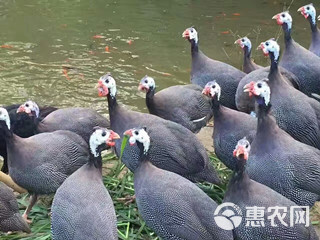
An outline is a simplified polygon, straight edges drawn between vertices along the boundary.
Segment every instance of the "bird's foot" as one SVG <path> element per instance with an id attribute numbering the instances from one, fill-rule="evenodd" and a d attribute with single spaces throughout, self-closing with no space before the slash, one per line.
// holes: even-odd
<path id="1" fill-rule="evenodd" d="M 118 201 L 123 202 L 124 202 L 124 205 L 128 205 L 134 202 L 136 198 L 136 197 L 135 195 L 131 196 L 129 195 L 123 198 L 117 198 Z"/>
<path id="2" fill-rule="evenodd" d="M 28 219 L 28 215 L 27 214 L 23 214 L 22 216 L 25 221 L 29 224 L 33 223 L 32 222 L 32 220 Z"/>

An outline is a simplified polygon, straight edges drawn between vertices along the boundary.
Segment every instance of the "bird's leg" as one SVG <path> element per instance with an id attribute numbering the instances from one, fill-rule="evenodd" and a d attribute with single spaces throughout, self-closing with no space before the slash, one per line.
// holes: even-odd
<path id="1" fill-rule="evenodd" d="M 129 195 L 124 198 L 117 198 L 118 201 L 123 202 L 124 202 L 124 205 L 129 205 L 129 204 L 134 202 L 136 198 L 136 197 L 135 195 L 131 196 Z"/>
<path id="2" fill-rule="evenodd" d="M 31 225 L 32 221 L 28 219 L 28 215 L 30 212 L 32 208 L 36 202 L 38 197 L 38 196 L 34 194 L 30 196 L 29 204 L 26 209 L 23 215 L 22 216 L 29 225 L 30 223 Z"/>

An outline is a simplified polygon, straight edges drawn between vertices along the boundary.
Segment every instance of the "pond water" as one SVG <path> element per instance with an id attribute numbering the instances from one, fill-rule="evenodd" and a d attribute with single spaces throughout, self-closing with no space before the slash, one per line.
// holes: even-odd
<path id="1" fill-rule="evenodd" d="M 136 110 L 146 111 L 144 94 L 137 92 L 138 81 L 146 74 L 155 78 L 158 90 L 172 85 L 189 83 L 189 76 L 191 60 L 189 43 L 180 36 L 186 27 L 195 26 L 199 34 L 200 48 L 208 56 L 228 63 L 240 68 L 242 63 L 242 52 L 233 42 L 240 36 L 249 35 L 255 49 L 260 41 L 279 36 L 279 28 L 271 17 L 289 5 L 291 1 L 247 0 L 236 1 L 226 0 L 204 0 L 200 1 L 190 0 L 128 0 L 124 1 L 88 0 L 1 0 L 0 5 L 0 83 L 1 89 L 0 100 L 2 105 L 22 102 L 30 98 L 42 105 L 52 105 L 60 107 L 76 106 L 91 107 L 103 113 L 107 113 L 107 99 L 97 97 L 95 86 L 99 77 L 110 70 L 118 84 L 118 100 Z M 309 46 L 310 38 L 309 23 L 296 11 L 299 7 L 310 2 L 294 1 L 290 9 L 294 21 L 293 32 L 294 39 L 304 46 Z M 258 64 L 267 65 L 268 61 L 263 57 L 261 52 L 253 50 L 253 56 Z M 281 35 L 279 42 L 284 43 Z"/>

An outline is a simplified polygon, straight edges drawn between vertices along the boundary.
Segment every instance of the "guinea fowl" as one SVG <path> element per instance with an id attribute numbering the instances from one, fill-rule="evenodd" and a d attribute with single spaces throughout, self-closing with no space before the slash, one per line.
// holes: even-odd
<path id="1" fill-rule="evenodd" d="M 247 73 L 247 74 L 255 70 L 262 68 L 263 67 L 259 65 L 253 62 L 253 61 L 251 58 L 251 53 L 252 45 L 250 39 L 249 40 L 246 36 L 235 41 L 235 44 L 237 44 L 242 48 L 244 53 L 243 68 L 243 72 Z"/>
<path id="2" fill-rule="evenodd" d="M 108 120 L 94 110 L 89 108 L 79 108 L 81 107 L 59 109 L 53 112 L 46 117 L 42 120 L 38 119 L 37 115 L 39 114 L 38 106 L 35 102 L 29 101 L 19 106 L 18 112 L 25 112 L 29 114 L 31 118 L 33 118 L 37 126 L 36 133 L 51 132 L 58 130 L 68 130 L 76 133 L 82 137 L 89 144 L 89 139 L 93 128 L 98 126 L 106 128 L 110 128 L 110 124 Z"/>
<path id="3" fill-rule="evenodd" d="M 124 148 L 136 148 L 139 152 L 139 159 L 137 164 L 133 163 L 137 166 L 131 170 L 134 172 L 134 186 L 138 210 L 147 225 L 154 230 L 159 237 L 166 240 L 170 239 L 181 240 L 200 240 L 215 239 L 220 240 L 229 239 L 233 239 L 232 232 L 224 230 L 218 227 L 214 219 L 214 212 L 218 205 L 197 186 L 193 183 L 185 178 L 175 173 L 158 168 L 152 164 L 151 151 L 155 146 L 151 135 L 149 136 L 145 128 L 136 128 L 125 131 L 125 135 L 129 136 L 129 142 L 131 147 Z M 129 160 L 136 162 L 134 158 Z M 131 166 L 127 163 L 127 167 Z"/>
<path id="4" fill-rule="evenodd" d="M 89 158 L 88 145 L 79 135 L 69 131 L 61 130 L 49 133 L 43 133 L 32 136 L 28 138 L 22 138 L 14 134 L 10 129 L 10 119 L 6 109 L 0 107 L 0 132 L 5 138 L 7 146 L 9 173 L 13 181 L 25 189 L 31 194 L 30 203 L 23 216 L 26 219 L 32 207 L 35 203 L 39 194 L 50 194 L 55 192 L 65 179 L 84 164 L 87 163 Z"/>
<path id="5" fill-rule="evenodd" d="M 101 151 L 113 146 L 115 144 L 113 141 L 120 138 L 119 135 L 104 128 L 95 128 L 90 138 L 90 157 L 89 162 L 84 165 L 67 178 L 58 189 L 55 195 L 51 209 L 52 215 L 51 221 L 52 223 L 52 231 L 53 239 L 58 240 L 66 240 L 73 239 L 82 240 L 118 239 L 117 234 L 117 222 L 116 215 L 112 200 L 102 181 L 102 162 Z"/>
<path id="6" fill-rule="evenodd" d="M 256 221 L 245 220 L 238 227 L 233 230 L 235 234 L 235 239 L 243 240 L 256 239 L 261 239 L 268 240 L 275 239 L 279 240 L 296 239 L 314 240 L 319 239 L 312 225 L 308 222 L 298 224 L 297 222 L 291 227 L 289 214 L 286 214 L 282 220 L 286 225 L 279 223 L 276 227 L 272 225 L 270 218 L 274 213 L 274 211 L 269 212 L 269 209 L 279 206 L 288 210 L 294 208 L 296 213 L 299 211 L 304 213 L 305 209 L 299 207 L 293 202 L 270 188 L 251 179 L 246 171 L 246 166 L 250 150 L 250 145 L 249 141 L 245 139 L 240 139 L 233 154 L 237 157 L 236 164 L 236 168 L 228 186 L 227 191 L 224 198 L 224 202 L 231 202 L 239 207 L 243 213 L 249 212 L 248 207 L 256 207 L 264 210 L 265 214 Z M 263 175 L 267 175 L 265 171 Z M 258 225 L 263 223 L 263 226 Z M 254 225 L 250 225 L 251 222 Z M 308 227 L 305 226 L 307 223 Z"/>
<path id="7" fill-rule="evenodd" d="M 146 104 L 150 114 L 153 114 L 165 119 L 178 123 L 195 133 L 200 131 L 201 128 L 205 126 L 212 116 L 210 109 L 210 103 L 208 98 L 204 97 L 201 93 L 202 89 L 200 86 L 191 84 L 189 85 L 182 85 L 172 86 L 161 91 L 155 94 L 155 80 L 151 77 L 146 76 L 140 81 L 139 90 L 146 91 Z"/>
<path id="8" fill-rule="evenodd" d="M 292 20 L 291 15 L 287 12 L 283 12 L 274 16 L 273 19 L 276 19 L 278 24 L 282 26 L 284 33 L 285 45 L 285 49 L 280 62 L 280 66 L 281 66 L 288 70 L 297 76 L 298 80 L 299 90 L 312 98 L 312 93 L 320 94 L 320 59 L 318 56 L 304 48 L 293 40 L 291 36 Z"/>
<path id="9" fill-rule="evenodd" d="M 270 113 L 271 103 L 270 105 L 270 89 L 266 81 L 259 81 L 250 86 L 249 92 L 255 96 L 258 106 L 258 125 L 256 135 L 251 145 L 251 151 L 247 166 L 247 171 L 251 179 L 264 184 L 291 200 L 300 206 L 312 206 L 320 197 L 320 150 L 295 140 L 278 126 L 274 118 Z M 295 104 L 292 102 L 291 109 L 286 112 L 289 117 L 290 113 L 295 111 L 292 108 Z M 272 94 L 271 102 L 275 102 L 273 100 L 275 96 Z M 270 80 L 270 85 L 274 84 Z"/>
<path id="10" fill-rule="evenodd" d="M 154 142 L 153 148 L 150 149 L 151 162 L 156 166 L 163 169 L 177 173 L 193 181 L 205 181 L 213 183 L 219 183 L 219 179 L 215 170 L 211 164 L 208 156 L 204 147 L 193 133 L 189 130 L 181 125 L 174 122 L 163 119 L 154 115 L 130 111 L 118 104 L 116 98 L 116 82 L 110 74 L 106 74 L 99 79 L 98 86 L 99 96 L 107 96 L 111 129 L 119 133 L 123 133 L 127 129 L 137 126 L 146 126 L 150 131 L 150 135 Z M 138 163 L 139 157 L 139 150 L 130 148 L 123 152 L 122 158 L 123 162 L 128 166 L 130 170 L 135 168 Z M 120 155 L 121 141 L 116 141 L 115 149 L 118 157 Z"/>
<path id="11" fill-rule="evenodd" d="M 274 39 L 271 39 L 265 42 L 262 42 L 260 46 L 265 55 L 269 55 L 271 60 L 271 68 L 268 77 L 269 81 L 269 85 L 273 94 L 271 101 L 274 107 L 272 113 L 275 117 L 279 126 L 294 138 L 299 141 L 320 149 L 320 103 L 302 93 L 286 83 L 279 72 L 278 63 L 280 52 L 280 47 Z M 243 87 L 249 89 L 255 85 L 255 82 L 251 82 Z M 248 95 L 252 97 L 252 93 Z"/>
<path id="12" fill-rule="evenodd" d="M 12 190 L 4 184 L 5 183 L 0 182 L 0 231 L 3 232 L 10 232 L 21 231 L 29 233 L 31 232 L 29 227 L 27 223 L 22 217 L 19 212 L 19 209 L 17 201 L 14 194 Z"/>
<path id="13" fill-rule="evenodd" d="M 199 50 L 198 43 L 198 35 L 196 29 L 192 28 L 188 28 L 184 31 L 182 36 L 188 40 L 191 44 L 192 65 L 191 74 L 191 82 L 194 84 L 200 85 L 201 87 L 205 86 L 207 82 L 214 80 L 220 85 L 222 89 L 221 96 L 221 103 L 229 108 L 236 109 L 235 99 L 235 95 L 238 85 L 240 81 L 246 74 L 243 72 L 228 64 L 215 60 L 211 59 L 204 54 Z"/>
<path id="14" fill-rule="evenodd" d="M 13 129 L 12 129 L 14 133 L 21 137 L 29 137 L 35 134 L 36 127 L 33 121 L 29 118 L 27 114 L 18 114 L 17 111 L 20 105 L 19 104 L 15 104 L 13 105 L 7 106 L 5 107 L 9 114 L 11 124 Z M 0 135 L 0 154 L 3 158 L 3 163 L 1 171 L 7 174 L 8 173 L 7 154 L 6 143 L 4 137 L 5 136 Z M 49 114 L 54 111 L 58 109 L 53 107 L 48 106 L 40 107 L 40 109 L 39 120 L 44 118 Z"/>
<path id="15" fill-rule="evenodd" d="M 250 113 L 254 112 L 255 108 L 255 101 L 243 92 L 243 87 L 248 83 L 253 81 L 255 82 L 267 78 L 270 71 L 270 67 L 264 67 L 254 64 L 250 58 L 250 53 L 247 58 L 246 55 L 247 49 L 251 49 L 251 41 L 246 37 L 237 40 L 236 43 L 238 43 L 240 47 L 244 49 L 245 57 L 244 64 L 243 68 L 258 67 L 253 71 L 252 71 L 245 76 L 240 82 L 237 89 L 236 96 L 236 104 L 238 110 L 243 112 Z M 292 73 L 284 68 L 279 67 L 280 72 L 283 77 L 282 79 L 286 81 L 289 84 L 293 86 L 297 89 L 299 89 L 297 77 Z M 252 62 L 250 65 L 250 61 Z"/>
<path id="16" fill-rule="evenodd" d="M 236 161 L 232 155 L 232 151 L 237 143 L 243 136 L 247 136 L 248 139 L 251 143 L 256 133 L 257 119 L 249 115 L 226 107 L 221 105 L 219 99 L 221 93 L 221 89 L 218 83 L 211 81 L 213 82 L 208 82 L 203 90 L 203 94 L 207 95 L 208 97 L 212 98 L 211 106 L 214 117 L 213 138 L 214 151 L 217 156 L 227 167 L 231 169 L 235 169 Z"/>
<path id="17" fill-rule="evenodd" d="M 309 21 L 311 28 L 312 34 L 311 43 L 309 49 L 312 52 L 318 56 L 320 56 L 320 31 L 317 26 L 316 19 L 316 10 L 312 3 L 299 8 L 298 11 Z"/>

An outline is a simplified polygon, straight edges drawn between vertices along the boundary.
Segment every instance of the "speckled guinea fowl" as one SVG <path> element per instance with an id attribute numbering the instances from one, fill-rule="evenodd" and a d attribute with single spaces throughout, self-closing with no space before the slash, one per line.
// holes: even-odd
<path id="1" fill-rule="evenodd" d="M 38 194 L 47 194 L 54 193 L 66 178 L 84 164 L 88 162 L 89 157 L 88 144 L 78 135 L 69 131 L 61 130 L 49 133 L 43 133 L 32 136 L 28 138 L 22 138 L 14 134 L 10 130 L 10 119 L 6 109 L 0 107 L 0 131 L 5 137 L 7 145 L 8 161 L 9 173 L 13 180 L 19 185 L 24 188 L 32 195 L 30 204 L 25 212 L 24 217 L 26 218 L 37 198 Z"/>
<path id="2" fill-rule="evenodd" d="M 312 93 L 320 94 L 320 59 L 318 56 L 304 48 L 292 39 L 291 35 L 292 23 L 292 18 L 288 12 L 283 12 L 274 16 L 273 19 L 276 19 L 278 24 L 282 26 L 284 32 L 285 48 L 279 65 L 290 71 L 298 77 L 299 90 L 312 98 Z"/>
<path id="3" fill-rule="evenodd" d="M 320 31 L 317 26 L 316 19 L 316 10 L 312 3 L 299 8 L 298 11 L 309 21 L 311 28 L 312 34 L 311 43 L 309 49 L 312 52 L 318 56 L 320 56 Z"/>
<path id="4" fill-rule="evenodd" d="M 243 87 L 248 83 L 253 81 L 255 82 L 267 78 L 270 71 L 270 67 L 264 67 L 258 66 L 260 67 L 249 73 L 243 78 L 241 80 L 238 86 L 236 94 L 236 100 L 237 110 L 248 113 L 254 112 L 255 108 L 255 101 L 243 92 Z M 279 67 L 279 71 L 282 76 L 281 80 L 285 80 L 289 85 L 291 85 L 297 89 L 299 89 L 297 77 L 292 73 L 284 68 Z M 251 48 L 251 41 L 246 37 L 238 39 L 237 42 L 240 46 L 246 52 L 245 48 Z M 244 62 L 244 67 L 249 64 Z M 250 60 L 250 55 L 249 58 Z"/>
<path id="5" fill-rule="evenodd" d="M 181 125 L 174 122 L 163 119 L 154 115 L 127 110 L 125 107 L 118 105 L 116 98 L 116 82 L 110 74 L 106 74 L 99 79 L 98 86 L 100 96 L 107 96 L 110 120 L 111 125 L 111 129 L 118 133 L 122 133 L 127 129 L 137 126 L 144 126 L 148 127 L 150 135 L 154 142 L 154 147 L 150 150 L 151 162 L 156 166 L 163 169 L 177 173 L 194 181 L 205 181 L 213 183 L 218 183 L 219 179 L 216 172 L 211 163 L 204 147 L 193 133 L 189 130 Z M 139 150 L 132 148 L 125 150 L 122 157 L 123 162 L 126 163 L 129 169 L 134 169 L 138 163 L 139 157 Z M 120 157 L 121 141 L 116 141 L 116 153 Z"/>
<path id="6" fill-rule="evenodd" d="M 19 136 L 22 137 L 29 137 L 35 134 L 36 128 L 36 126 L 33 120 L 29 118 L 27 114 L 17 113 L 17 109 L 18 109 L 20 105 L 19 104 L 16 104 L 4 107 L 5 108 L 6 108 L 9 114 L 13 132 Z M 3 158 L 3 163 L 1 171 L 5 173 L 8 173 L 7 157 L 7 153 L 6 144 L 4 137 L 0 134 L 0 154 Z M 40 107 L 40 112 L 39 119 L 42 119 L 52 112 L 58 109 L 53 107 L 47 106 L 43 106 L 45 107 Z"/>
<path id="7" fill-rule="evenodd" d="M 272 97 L 271 102 L 273 106 L 272 114 L 276 119 L 279 126 L 294 138 L 299 141 L 320 149 L 320 103 L 317 101 L 307 96 L 284 82 L 278 68 L 278 61 L 280 53 L 280 47 L 274 39 L 269 40 L 261 43 L 261 47 L 265 54 L 269 54 L 271 61 L 271 69 L 268 76 L 270 89 L 271 87 Z M 249 89 L 255 85 L 255 82 L 251 82 L 244 87 Z M 249 92 L 249 96 L 255 94 Z"/>
<path id="8" fill-rule="evenodd" d="M 140 80 L 139 90 L 146 91 L 146 104 L 150 114 L 153 114 L 165 119 L 178 123 L 195 133 L 200 131 L 201 128 L 205 126 L 212 116 L 210 108 L 210 102 L 208 98 L 204 97 L 201 93 L 202 89 L 200 86 L 192 84 L 186 85 L 178 85 L 169 87 L 155 93 L 155 82 L 153 78 L 146 76 Z"/>
<path id="9" fill-rule="evenodd" d="M 284 131 L 279 128 L 274 118 L 270 113 L 270 89 L 266 81 L 259 81 L 250 87 L 250 92 L 255 95 L 258 105 L 258 122 L 257 133 L 251 145 L 251 150 L 247 166 L 247 171 L 251 179 L 266 185 L 294 202 L 300 206 L 311 206 L 320 198 L 320 150 L 300 142 L 294 139 Z M 272 91 L 271 102 L 274 97 Z"/>
<path id="10" fill-rule="evenodd" d="M 116 215 L 112 200 L 102 181 L 102 162 L 101 151 L 115 145 L 114 140 L 120 138 L 117 134 L 104 128 L 96 128 L 90 138 L 90 157 L 89 162 L 80 168 L 64 181 L 57 191 L 54 198 L 51 210 L 52 214 L 51 220 L 52 224 L 52 235 L 54 240 L 69 240 L 73 239 L 82 240 L 118 239 L 117 234 L 117 222 Z"/>
<path id="11" fill-rule="evenodd" d="M 290 217 L 288 213 L 283 220 L 287 225 L 275 222 L 277 227 L 272 226 L 269 217 L 273 215 L 273 211 L 269 212 L 267 210 L 268 208 L 277 206 L 286 207 L 289 212 L 290 207 L 295 207 L 297 211 L 304 211 L 303 209 L 299 209 L 295 203 L 268 187 L 253 180 L 251 180 L 246 171 L 246 163 L 248 159 L 250 148 L 250 143 L 245 139 L 241 139 L 238 143 L 234 151 L 234 155 L 237 156 L 235 172 L 229 184 L 224 198 L 224 202 L 231 202 L 239 206 L 244 215 L 247 211 L 246 207 L 261 207 L 265 209 L 265 213 L 262 218 L 264 223 L 264 227 L 254 227 L 246 226 L 247 221 L 242 221 L 240 225 L 233 230 L 235 234 L 235 239 L 242 240 L 254 240 L 258 239 L 271 240 L 275 239 L 280 240 L 295 239 L 314 240 L 319 239 L 311 223 L 309 227 L 305 227 L 305 223 L 290 225 Z M 269 174 L 265 172 L 264 175 Z"/>
<path id="12" fill-rule="evenodd" d="M 94 110 L 89 108 L 83 108 L 79 107 L 59 109 L 46 116 L 43 120 L 37 119 L 37 116 L 35 114 L 38 107 L 36 103 L 31 101 L 29 101 L 19 107 L 19 112 L 27 112 L 35 121 L 37 125 L 37 133 L 52 132 L 58 130 L 68 130 L 76 133 L 79 135 L 88 143 L 93 128 L 98 126 L 108 128 L 110 127 L 110 121 L 98 113 Z"/>
<path id="13" fill-rule="evenodd" d="M 3 232 L 10 232 L 21 231 L 25 232 L 30 233 L 30 229 L 27 223 L 22 217 L 19 212 L 19 209 L 17 201 L 12 190 L 0 181 L 0 231 Z"/>
<path id="14" fill-rule="evenodd" d="M 244 38 L 240 38 L 235 41 L 235 44 L 238 44 L 243 50 L 244 55 L 243 62 L 243 72 L 247 73 L 247 74 L 255 70 L 262 68 L 263 67 L 259 65 L 252 61 L 251 54 L 252 45 L 250 39 L 246 37 L 242 37 Z"/>
<path id="15" fill-rule="evenodd" d="M 158 236 L 165 240 L 202 240 L 215 239 L 220 240 L 229 239 L 233 239 L 232 232 L 223 230 L 216 225 L 213 213 L 218 205 L 211 199 L 198 187 L 193 183 L 180 175 L 155 167 L 151 162 L 151 150 L 154 146 L 154 143 L 144 128 L 137 128 L 126 131 L 125 134 L 130 136 L 129 141 L 130 145 L 125 148 L 136 148 L 139 152 L 139 158 L 137 166 L 133 169 L 134 175 L 134 186 L 138 210 L 147 225 L 155 231 Z M 130 161 L 137 161 L 134 159 L 129 159 Z M 136 144 L 138 146 L 131 146 Z"/>
<path id="16" fill-rule="evenodd" d="M 200 85 L 201 87 L 205 86 L 208 81 L 216 80 L 223 90 L 221 94 L 221 103 L 229 108 L 236 109 L 235 99 L 235 95 L 237 87 L 240 81 L 246 74 L 243 72 L 228 64 L 215 60 L 211 59 L 204 54 L 199 50 L 198 41 L 198 35 L 196 30 L 192 27 L 186 29 L 183 33 L 183 37 L 187 39 L 191 44 L 192 65 L 191 68 L 191 82 L 194 84 Z"/>
<path id="17" fill-rule="evenodd" d="M 214 149 L 217 156 L 227 167 L 231 169 L 235 169 L 236 164 L 236 160 L 232 154 L 234 147 L 240 139 L 246 136 L 251 143 L 256 133 L 257 119 L 249 115 L 226 107 L 220 104 L 219 98 L 221 93 L 221 89 L 219 85 L 214 81 L 207 83 L 202 93 L 212 98 L 211 106 L 214 117 L 213 140 Z"/>

